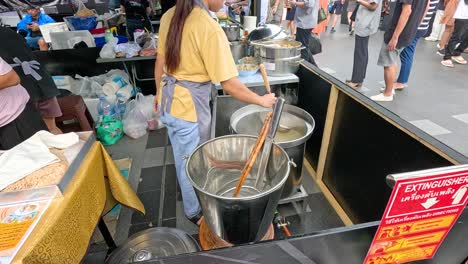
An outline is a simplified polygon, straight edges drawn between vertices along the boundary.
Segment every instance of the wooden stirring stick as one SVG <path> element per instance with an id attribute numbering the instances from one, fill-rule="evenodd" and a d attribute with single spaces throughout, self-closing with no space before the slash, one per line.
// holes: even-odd
<path id="1" fill-rule="evenodd" d="M 238 194 L 245 180 L 250 172 L 261 149 L 264 143 L 269 130 L 272 113 L 270 112 L 266 114 L 260 133 L 256 142 L 252 150 L 248 160 L 242 172 L 239 180 L 235 190 L 233 194 L 233 197 L 237 197 Z"/>
<path id="2" fill-rule="evenodd" d="M 260 67 L 260 71 L 265 85 L 265 88 L 267 92 L 267 94 L 270 94 L 271 92 L 271 90 L 267 75 L 265 67 L 263 64 L 260 64 L 259 69 Z"/>

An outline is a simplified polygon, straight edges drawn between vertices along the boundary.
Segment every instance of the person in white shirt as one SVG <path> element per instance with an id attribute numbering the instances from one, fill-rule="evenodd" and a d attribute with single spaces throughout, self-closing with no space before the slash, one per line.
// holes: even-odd
<path id="1" fill-rule="evenodd" d="M 456 10 L 454 16 L 455 21 L 454 30 L 450 39 L 445 49 L 445 54 L 443 59 L 440 63 L 444 66 L 453 68 L 454 66 L 452 60 L 459 64 L 467 64 L 467 62 L 461 55 L 468 47 L 468 0 L 459 0 L 459 2 Z M 458 47 L 455 46 L 459 43 Z"/>

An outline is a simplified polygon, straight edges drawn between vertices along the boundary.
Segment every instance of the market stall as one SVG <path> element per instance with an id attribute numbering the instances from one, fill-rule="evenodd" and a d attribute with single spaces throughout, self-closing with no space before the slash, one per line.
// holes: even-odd
<path id="1" fill-rule="evenodd" d="M 242 103 L 223 93 L 219 84 L 212 84 L 211 113 L 211 140 L 196 149 L 187 159 L 187 172 L 202 204 L 206 217 L 196 235 L 204 252 L 157 260 L 158 255 L 148 254 L 158 245 L 155 237 L 145 240 L 137 250 L 125 244 L 119 246 L 113 258 L 116 262 L 141 257 L 154 263 L 178 263 L 185 262 L 214 263 L 221 261 L 230 261 L 246 263 L 361 263 L 364 259 L 392 191 L 391 185 L 386 180 L 387 175 L 468 163 L 468 158 L 446 146 L 328 74 L 300 59 L 301 45 L 281 37 L 282 31 L 270 26 L 262 26 L 254 30 L 245 40 L 239 25 L 232 21 L 220 21 L 231 44 L 231 52 L 238 66 L 241 81 L 258 94 L 268 93 L 266 78 L 272 86 L 271 90 L 288 102 L 281 110 L 289 123 L 276 122 L 278 129 L 289 136 L 283 140 L 275 139 L 271 154 L 262 160 L 268 175 L 265 179 L 259 177 L 262 157 L 246 166 L 261 148 L 253 137 L 241 134 L 246 134 L 265 139 L 268 129 L 260 125 L 270 110 L 254 108 Z M 54 252 L 62 252 L 68 243 L 39 245 L 48 242 L 48 238 L 67 239 L 62 223 L 74 216 L 63 204 L 74 205 L 74 212 L 81 210 L 80 224 L 86 224 L 84 238 L 71 258 L 78 261 L 85 251 L 90 235 L 99 217 L 111 207 L 106 202 L 105 190 L 108 182 L 114 199 L 140 211 L 144 210 L 131 189 L 117 176 L 112 176 L 114 169 L 101 145 L 95 142 L 82 162 L 69 186 L 82 187 L 82 191 L 66 189 L 62 203 L 54 201 L 43 217 L 60 224 L 44 236 L 32 236 L 40 232 L 37 227 L 16 258 L 49 259 L 42 249 L 55 246 Z M 141 66 L 145 63 L 153 65 L 157 56 L 140 57 L 127 55 L 117 58 L 116 43 L 112 43 L 113 52 L 103 54 L 104 49 L 88 49 L 68 51 L 52 51 L 40 54 L 54 75 L 75 74 L 80 71 L 106 75 L 110 64 L 127 71 L 132 88 L 145 81 L 154 85 L 151 78 L 142 77 L 140 68 L 150 72 L 154 69 Z M 462 263 L 468 255 L 467 251 L 456 246 L 467 242 L 466 208 L 445 240 L 435 258 L 423 263 Z M 289 222 L 277 214 L 278 204 L 285 205 L 301 217 L 307 215 L 312 219 L 325 204 L 332 207 L 330 214 L 336 214 L 344 226 L 337 229 L 326 228 L 311 230 L 307 221 Z M 225 196 L 235 189 L 232 184 L 237 182 L 241 171 L 247 179 L 245 183 L 249 190 L 238 198 Z M 306 180 L 315 183 L 324 198 L 314 205 L 308 198 Z M 92 205 L 92 213 L 76 199 L 88 199 L 84 192 L 93 193 L 97 189 L 101 196 L 94 195 L 83 203 Z M 196 241 L 178 233 L 191 247 L 190 253 L 197 250 Z M 97 172 L 100 176 L 85 180 L 87 170 Z M 66 61 L 57 54 L 71 54 L 76 61 Z M 264 80 L 259 71 L 262 63 L 268 75 Z M 123 247 L 131 252 L 120 255 Z M 139 239 L 137 233 L 128 243 Z M 242 131 L 241 120 L 247 120 Z M 79 57 L 92 51 L 92 56 Z M 254 173 L 249 174 L 244 172 L 253 168 Z M 42 227 L 48 224 L 39 222 L 38 227 Z M 91 180 L 95 181 L 94 185 L 87 185 Z M 235 188 L 242 190 L 242 183 Z M 118 192 L 118 185 L 125 186 Z M 211 251 L 223 247 L 231 248 Z M 123 87 L 116 87 L 114 93 Z M 257 243 L 264 240 L 274 241 Z"/>

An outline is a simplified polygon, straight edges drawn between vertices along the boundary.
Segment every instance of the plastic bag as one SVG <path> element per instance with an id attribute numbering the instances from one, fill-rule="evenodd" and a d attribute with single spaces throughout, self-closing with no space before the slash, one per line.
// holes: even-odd
<path id="1" fill-rule="evenodd" d="M 75 16 L 82 17 L 93 16 L 95 15 L 93 11 L 89 9 L 84 5 L 83 1 L 79 0 L 77 0 L 75 1 L 78 7 L 78 11 L 75 14 Z"/>
<path id="2" fill-rule="evenodd" d="M 115 58 L 116 56 L 116 47 L 118 42 L 118 38 L 113 37 L 109 42 L 105 44 L 99 54 L 101 58 Z"/>
<path id="3" fill-rule="evenodd" d="M 138 44 L 130 42 L 126 43 L 123 43 L 116 45 L 115 50 L 116 53 L 124 53 L 125 55 L 125 57 L 129 58 L 133 57 L 138 56 L 138 54 L 141 49 L 141 48 Z"/>
<path id="4" fill-rule="evenodd" d="M 127 105 L 127 109 L 123 119 L 123 129 L 126 135 L 130 137 L 135 139 L 139 138 L 143 136 L 147 133 L 147 121 L 145 115 L 139 110 L 138 103 L 136 99 L 130 101 Z"/>
<path id="5" fill-rule="evenodd" d="M 154 103 L 155 97 L 152 95 L 147 96 L 143 96 L 143 94 L 139 93 L 136 96 L 137 106 L 142 114 L 145 116 L 149 130 L 155 130 L 161 127 L 161 121 L 160 123 L 159 113 L 154 112 Z"/>
<path id="6" fill-rule="evenodd" d="M 74 76 L 76 79 L 73 84 L 71 92 L 77 95 L 79 95 L 85 98 L 97 98 L 98 96 L 103 94 L 101 85 L 90 77 L 83 77 L 79 75 Z"/>
<path id="7" fill-rule="evenodd" d="M 104 116 L 97 127 L 96 131 L 97 133 L 97 138 L 101 141 L 103 145 L 112 145 L 114 144 L 123 137 L 123 126 L 121 121 L 117 119 L 113 118 L 109 116 Z"/>

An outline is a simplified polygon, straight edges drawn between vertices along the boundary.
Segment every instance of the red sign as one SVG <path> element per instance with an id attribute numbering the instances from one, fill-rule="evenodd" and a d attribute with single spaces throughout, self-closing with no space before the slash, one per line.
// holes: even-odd
<path id="1" fill-rule="evenodd" d="M 459 216 L 466 206 L 468 199 L 468 171 L 467 166 L 459 166 L 440 170 L 424 171 L 420 174 L 414 173 L 394 175 L 396 182 L 379 227 L 363 264 L 383 264 L 404 263 L 417 260 L 432 258 Z"/>

